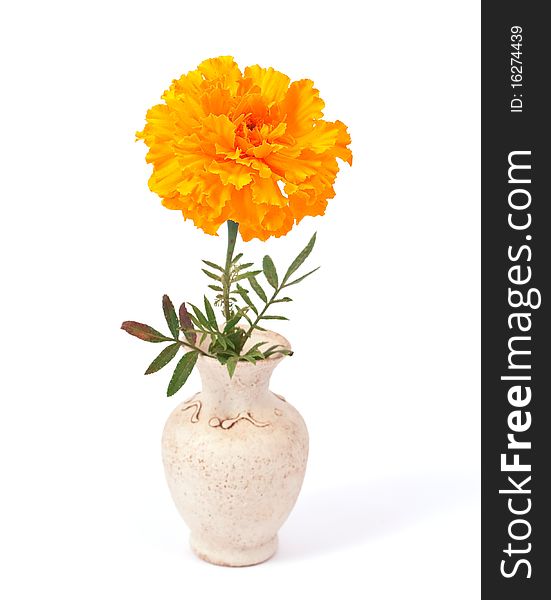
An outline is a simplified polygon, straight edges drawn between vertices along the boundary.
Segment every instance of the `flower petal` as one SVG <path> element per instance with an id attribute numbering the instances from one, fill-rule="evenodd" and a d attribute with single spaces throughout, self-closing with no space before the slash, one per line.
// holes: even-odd
<path id="1" fill-rule="evenodd" d="M 263 68 L 258 65 L 254 65 L 245 68 L 244 76 L 251 78 L 254 83 L 259 87 L 262 95 L 267 99 L 269 103 L 279 102 L 284 98 L 290 83 L 290 78 L 279 71 L 275 70 L 271 67 L 267 68 Z"/>
<path id="2" fill-rule="evenodd" d="M 177 160 L 170 160 L 165 162 L 162 166 L 157 166 L 154 170 L 149 180 L 149 184 L 150 190 L 162 197 L 169 196 L 173 194 L 177 186 L 182 181 L 182 170 Z"/>
<path id="3" fill-rule="evenodd" d="M 233 152 L 235 140 L 235 126 L 226 115 L 218 115 L 210 114 L 202 120 L 201 129 L 200 133 L 198 134 L 200 138 L 212 144 L 215 153 Z"/>
<path id="4" fill-rule="evenodd" d="M 203 75 L 206 80 L 219 83 L 233 94 L 235 94 L 239 86 L 239 82 L 243 76 L 237 64 L 231 56 L 220 56 L 220 57 L 204 60 L 198 67 L 198 71 Z"/>
<path id="5" fill-rule="evenodd" d="M 259 204 L 266 204 L 278 206 L 287 206 L 287 198 L 283 195 L 276 178 L 267 178 L 255 177 L 252 187 L 252 201 Z"/>
<path id="6" fill-rule="evenodd" d="M 287 156 L 282 152 L 277 152 L 269 155 L 264 158 L 265 163 L 276 173 L 293 183 L 297 183 L 303 181 L 308 177 L 316 174 L 322 165 L 321 159 L 316 156 L 307 159 L 302 156 L 296 157 Z"/>
<path id="7" fill-rule="evenodd" d="M 296 142 L 301 148 L 306 148 L 317 154 L 325 152 L 335 147 L 340 132 L 338 126 L 332 123 L 321 121 L 319 121 L 311 128 L 309 132 L 304 135 L 297 137 Z"/>
<path id="8" fill-rule="evenodd" d="M 270 208 L 262 220 L 263 227 L 269 231 L 272 236 L 279 237 L 288 233 L 294 224 L 294 218 L 291 209 L 287 207 L 281 208 L 270 207 Z"/>
<path id="9" fill-rule="evenodd" d="M 249 167 L 237 163 L 232 161 L 222 162 L 213 161 L 208 167 L 208 172 L 219 175 L 221 181 L 223 185 L 233 185 L 238 190 L 250 183 L 251 183 L 253 170 Z"/>
<path id="10" fill-rule="evenodd" d="M 304 135 L 309 132 L 312 127 L 315 120 L 323 117 L 323 109 L 325 104 L 319 96 L 319 91 L 313 87 L 313 81 L 305 79 L 292 83 L 280 105 L 282 112 L 286 114 L 287 132 L 291 135 L 297 137 Z"/>
<path id="11" fill-rule="evenodd" d="M 347 162 L 351 166 L 352 164 L 352 154 L 351 150 L 347 147 L 351 142 L 351 138 L 348 132 L 345 124 L 338 120 L 334 122 L 339 131 L 337 139 L 335 156 L 336 156 Z"/>

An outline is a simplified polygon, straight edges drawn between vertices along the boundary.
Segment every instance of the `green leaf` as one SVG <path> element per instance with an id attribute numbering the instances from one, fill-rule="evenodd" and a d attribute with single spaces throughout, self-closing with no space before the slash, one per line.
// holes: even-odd
<path id="1" fill-rule="evenodd" d="M 210 284 L 207 286 L 214 291 L 223 292 L 223 288 L 219 286 Z"/>
<path id="2" fill-rule="evenodd" d="M 172 396 L 184 385 L 192 371 L 196 363 L 198 355 L 198 351 L 192 351 L 187 353 L 181 358 L 176 367 L 167 389 L 167 396 Z"/>
<path id="3" fill-rule="evenodd" d="M 220 282 L 222 281 L 221 276 L 219 276 L 205 269 L 202 269 L 202 270 L 206 275 L 212 279 L 216 280 L 216 281 Z"/>
<path id="4" fill-rule="evenodd" d="M 191 321 L 194 326 L 195 329 L 203 331 L 205 328 L 202 324 L 197 318 L 194 314 L 188 313 Z"/>
<path id="5" fill-rule="evenodd" d="M 274 350 L 265 352 L 265 358 L 269 358 L 271 356 L 275 354 L 282 354 L 286 356 L 291 356 L 294 354 L 293 351 L 287 348 L 281 347 L 281 348 Z"/>
<path id="6" fill-rule="evenodd" d="M 159 355 L 154 359 L 145 372 L 145 375 L 151 374 L 158 371 L 168 364 L 176 355 L 180 346 L 179 342 L 170 345 L 163 349 Z"/>
<path id="7" fill-rule="evenodd" d="M 306 246 L 299 254 L 291 264 L 286 273 L 283 282 L 285 283 L 294 272 L 296 272 L 310 254 L 315 244 L 316 238 L 316 232 L 314 234 Z"/>
<path id="8" fill-rule="evenodd" d="M 224 350 L 228 350 L 228 346 L 225 337 L 222 335 L 217 335 L 211 347 L 214 348 L 218 345 L 219 346 Z"/>
<path id="9" fill-rule="evenodd" d="M 165 318 L 169 328 L 175 340 L 179 338 L 179 323 L 178 318 L 175 311 L 174 306 L 168 295 L 164 294 L 162 301 L 162 305 Z"/>
<path id="10" fill-rule="evenodd" d="M 155 343 L 169 341 L 173 341 L 173 339 L 165 336 L 153 328 L 145 324 L 132 321 L 126 321 L 122 323 L 121 328 L 128 333 L 144 341 Z"/>
<path id="11" fill-rule="evenodd" d="M 274 289 L 278 289 L 278 278 L 276 269 L 273 261 L 270 256 L 266 255 L 263 260 L 263 271 L 266 278 L 268 282 Z"/>
<path id="12" fill-rule="evenodd" d="M 218 327 L 215 314 L 212 306 L 210 302 L 206 296 L 204 296 L 204 303 L 206 315 L 208 319 L 209 324 L 211 325 L 214 330 L 218 331 Z"/>
<path id="13" fill-rule="evenodd" d="M 233 279 L 234 283 L 235 282 L 252 277 L 254 277 L 263 272 L 260 270 L 254 270 L 256 271 L 251 271 L 244 273 L 240 274 Z"/>
<path id="14" fill-rule="evenodd" d="M 237 328 L 227 335 L 227 339 L 231 340 L 235 348 L 239 347 L 241 349 L 244 341 L 245 335 L 245 331 L 241 328 Z"/>
<path id="15" fill-rule="evenodd" d="M 272 320 L 290 320 L 286 317 L 277 315 L 265 315 L 261 317 L 261 319 Z"/>
<path id="16" fill-rule="evenodd" d="M 239 224 L 231 220 L 227 220 L 228 239 L 226 260 L 226 264 L 231 264 L 236 242 Z"/>
<path id="17" fill-rule="evenodd" d="M 209 322 L 206 316 L 202 313 L 200 309 L 194 305 L 190 303 L 189 303 L 191 306 L 197 320 L 196 326 L 197 325 L 201 326 L 210 331 L 212 331 L 213 330 L 209 323 Z"/>
<path id="18" fill-rule="evenodd" d="M 241 311 L 238 311 L 233 317 L 229 319 L 224 328 L 224 333 L 227 333 L 231 331 L 237 324 L 241 319 L 243 314 Z"/>
<path id="19" fill-rule="evenodd" d="M 231 263 L 234 264 L 235 264 L 242 258 L 243 254 L 244 253 L 239 253 L 232 259 Z"/>
<path id="20" fill-rule="evenodd" d="M 240 284 L 237 284 L 236 286 L 236 290 L 235 290 L 231 293 L 238 293 L 241 295 L 244 293 L 248 295 L 249 295 L 250 292 Z"/>
<path id="21" fill-rule="evenodd" d="M 221 266 L 214 263 L 206 260 L 202 260 L 203 263 L 212 268 L 219 271 L 224 272 L 223 266 L 222 268 Z"/>
<path id="22" fill-rule="evenodd" d="M 234 374 L 239 358 L 238 356 L 233 356 L 228 359 L 226 365 L 230 378 L 232 378 Z"/>
<path id="23" fill-rule="evenodd" d="M 285 355 L 293 355 L 293 351 L 291 349 L 284 346 L 279 345 L 275 345 L 270 347 L 264 352 L 266 358 L 275 354 L 279 353 Z"/>
<path id="24" fill-rule="evenodd" d="M 252 288 L 260 298 L 263 302 L 267 303 L 267 296 L 263 289 L 260 285 L 256 278 L 253 276 L 248 278 L 250 284 Z"/>
<path id="25" fill-rule="evenodd" d="M 250 267 L 253 266 L 254 263 L 250 262 L 248 263 L 244 263 L 237 266 L 237 270 L 239 270 L 240 271 Z"/>
<path id="26" fill-rule="evenodd" d="M 272 303 L 276 303 L 289 302 L 293 301 L 292 298 L 288 297 L 284 297 L 282 298 L 276 299 L 272 301 Z"/>
<path id="27" fill-rule="evenodd" d="M 282 286 L 283 287 L 287 287 L 298 283 L 302 281 L 307 277 L 318 270 L 319 270 L 320 267 L 318 267 L 300 277 Z"/>
<path id="28" fill-rule="evenodd" d="M 264 354 L 273 353 L 276 349 L 281 347 L 282 346 L 278 344 L 270 346 L 268 349 L 267 348 L 264 352 L 266 353 Z"/>
<path id="29" fill-rule="evenodd" d="M 246 313 L 243 313 L 243 316 L 247 322 L 248 322 L 251 327 L 254 327 L 253 322 Z"/>
<path id="30" fill-rule="evenodd" d="M 239 285 L 238 284 L 236 292 L 242 297 L 242 298 L 255 314 L 258 315 L 258 311 L 254 304 L 250 298 L 248 290 Z"/>
<path id="31" fill-rule="evenodd" d="M 264 345 L 268 342 L 266 341 L 262 341 L 257 343 L 256 343 L 247 351 L 247 355 L 248 354 L 257 350 L 261 347 L 260 346 Z"/>

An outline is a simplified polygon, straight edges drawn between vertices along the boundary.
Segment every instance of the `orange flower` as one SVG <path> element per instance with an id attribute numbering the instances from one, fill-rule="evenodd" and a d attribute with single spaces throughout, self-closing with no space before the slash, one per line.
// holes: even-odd
<path id="1" fill-rule="evenodd" d="M 224 56 L 203 61 L 197 69 L 174 81 L 162 97 L 164 103 L 154 106 L 147 112 L 145 129 L 136 135 L 150 147 L 146 160 L 154 165 L 148 187 L 161 197 L 164 207 L 180 211 L 208 234 L 215 234 L 221 224 L 228 220 L 237 221 L 244 241 L 283 236 L 304 217 L 324 214 L 328 199 L 335 196 L 333 186 L 338 170 L 337 157 L 351 164 L 350 137 L 341 121 L 330 122 L 322 119 L 324 104 L 312 82 L 306 79 L 293 82 L 285 75 L 271 68 L 247 67 L 242 74 L 232 57 Z"/>

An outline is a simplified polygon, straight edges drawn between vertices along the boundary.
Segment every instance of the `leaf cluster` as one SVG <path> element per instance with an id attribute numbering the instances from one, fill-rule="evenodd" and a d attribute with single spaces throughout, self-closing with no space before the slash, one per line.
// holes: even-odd
<path id="1" fill-rule="evenodd" d="M 202 260 L 207 267 L 202 270 L 212 282 L 207 286 L 217 293 L 213 304 L 205 294 L 202 307 L 189 303 L 182 303 L 177 313 L 168 295 L 163 295 L 162 308 L 170 334 L 163 334 L 148 325 L 132 321 L 124 321 L 121 328 L 132 335 L 149 343 L 169 343 L 146 369 L 145 374 L 155 373 L 167 365 L 177 356 L 180 349 L 185 351 L 175 368 L 167 390 L 168 397 L 174 394 L 184 385 L 195 365 L 199 355 L 215 358 L 226 367 L 231 378 L 239 361 L 255 364 L 259 360 L 264 360 L 276 354 L 292 355 L 291 349 L 278 345 L 267 346 L 268 342 L 259 342 L 244 350 L 246 344 L 255 330 L 266 331 L 262 325 L 265 321 L 289 319 L 273 310 L 276 304 L 291 302 L 292 298 L 282 293 L 290 287 L 299 283 L 316 271 L 318 267 L 298 277 L 293 277 L 313 250 L 316 239 L 315 233 L 306 246 L 298 255 L 281 277 L 269 255 L 264 256 L 261 269 L 255 269 L 252 262 L 241 262 L 242 253 L 233 257 L 233 245 L 229 248 L 225 268 L 211 261 Z M 222 312 L 223 322 L 219 323 L 216 314 L 218 309 Z M 260 275 L 266 282 L 259 280 Z"/>

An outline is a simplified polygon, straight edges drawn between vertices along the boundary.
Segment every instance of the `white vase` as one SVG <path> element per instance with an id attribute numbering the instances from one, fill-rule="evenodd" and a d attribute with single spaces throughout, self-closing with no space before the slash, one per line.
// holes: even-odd
<path id="1" fill-rule="evenodd" d="M 308 452 L 308 432 L 299 412 L 282 397 L 269 391 L 269 382 L 273 370 L 284 357 L 279 354 L 254 364 L 239 362 L 231 380 L 226 368 L 213 358 L 200 356 L 197 363 L 202 381 L 202 391 L 177 407 L 167 420 L 162 439 L 163 459 L 167 481 L 176 506 L 191 531 L 190 541 L 192 549 L 200 558 L 219 565 L 242 566 L 263 562 L 273 555 L 277 546 L 277 533 L 296 502 L 304 477 Z M 266 340 L 266 347 L 277 344 L 289 347 L 287 340 L 272 332 L 255 332 L 250 344 Z"/>

